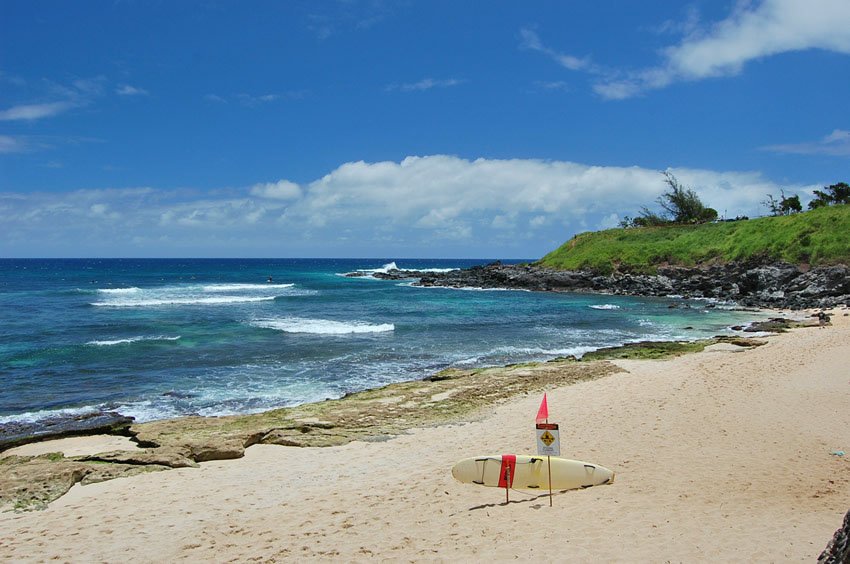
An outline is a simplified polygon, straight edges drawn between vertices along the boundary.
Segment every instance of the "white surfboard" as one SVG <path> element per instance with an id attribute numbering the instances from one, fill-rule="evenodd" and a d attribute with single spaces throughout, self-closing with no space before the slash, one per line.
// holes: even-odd
<path id="1" fill-rule="evenodd" d="M 452 476 L 460 482 L 492 487 L 506 487 L 506 483 L 513 489 L 534 489 L 549 490 L 549 465 L 545 456 L 518 455 L 493 455 L 468 458 L 460 461 L 452 468 Z M 591 463 L 551 456 L 552 489 L 559 490 L 580 488 L 613 483 L 615 473 L 604 467 Z"/>

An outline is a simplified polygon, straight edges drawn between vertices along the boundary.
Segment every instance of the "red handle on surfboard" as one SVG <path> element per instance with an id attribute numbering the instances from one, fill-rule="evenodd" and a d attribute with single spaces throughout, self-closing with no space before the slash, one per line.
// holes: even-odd
<path id="1" fill-rule="evenodd" d="M 501 455 L 501 462 L 500 479 L 498 487 L 511 488 L 513 483 L 513 477 L 515 476 L 516 460 L 516 455 L 506 454 Z"/>

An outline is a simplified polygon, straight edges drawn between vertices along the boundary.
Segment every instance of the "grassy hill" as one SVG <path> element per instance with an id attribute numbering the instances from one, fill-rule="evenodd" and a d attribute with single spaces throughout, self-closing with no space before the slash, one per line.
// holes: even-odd
<path id="1" fill-rule="evenodd" d="M 698 225 L 687 225 L 606 230 L 579 234 L 556 250 L 548 254 L 538 262 L 544 266 L 570 270 L 589 269 L 605 272 L 614 271 L 652 272 L 661 264 L 694 266 L 752 259 L 781 260 L 793 264 L 807 263 L 811 265 L 850 264 L 850 205 L 838 205 L 792 215 Z"/>

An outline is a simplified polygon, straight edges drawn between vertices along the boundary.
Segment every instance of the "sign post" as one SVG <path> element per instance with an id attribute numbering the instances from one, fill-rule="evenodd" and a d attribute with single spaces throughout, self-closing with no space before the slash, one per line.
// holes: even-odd
<path id="1" fill-rule="evenodd" d="M 538 454 L 547 456 L 548 476 L 549 480 L 550 508 L 553 504 L 553 499 L 551 469 L 551 456 L 560 456 L 559 425 L 552 423 L 537 423 L 536 427 Z"/>

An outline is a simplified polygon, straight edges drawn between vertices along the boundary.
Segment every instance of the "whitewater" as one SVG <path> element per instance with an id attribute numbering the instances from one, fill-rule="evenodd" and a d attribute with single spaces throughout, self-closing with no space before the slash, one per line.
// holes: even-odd
<path id="1" fill-rule="evenodd" d="M 511 291 L 466 291 L 411 286 L 411 281 L 380 280 L 371 275 L 398 269 L 438 272 L 484 264 L 489 260 L 355 259 L 136 259 L 20 260 L 4 259 L 0 261 L 0 424 L 106 410 L 115 411 L 144 421 L 189 415 L 221 415 L 254 412 L 326 399 L 395 382 L 423 378 L 447 367 L 476 367 L 548 359 L 641 340 L 688 340 L 731 332 L 730 327 L 752 321 L 759 314 L 720 308 L 707 301 Z"/>

